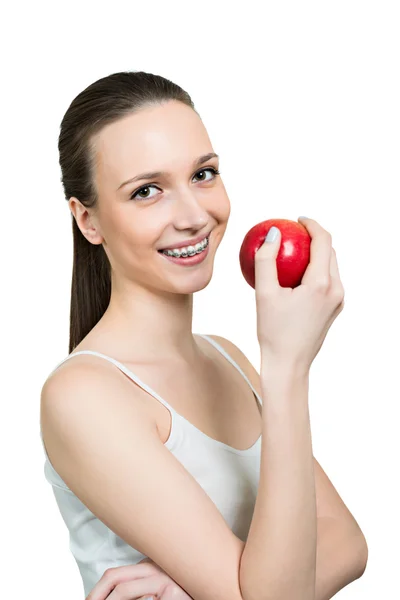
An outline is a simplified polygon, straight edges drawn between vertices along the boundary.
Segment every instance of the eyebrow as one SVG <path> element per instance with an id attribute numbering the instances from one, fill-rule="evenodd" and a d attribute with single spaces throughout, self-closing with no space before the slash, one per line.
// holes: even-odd
<path id="1" fill-rule="evenodd" d="M 122 183 L 117 189 L 118 192 L 122 187 L 128 184 L 138 180 L 152 179 L 165 176 L 168 174 L 164 171 L 156 171 L 154 172 L 149 172 L 140 174 Z M 214 153 L 208 153 L 208 154 L 201 156 L 194 161 L 194 168 L 195 168 L 203 164 L 212 158 L 219 158 L 219 155 Z"/>

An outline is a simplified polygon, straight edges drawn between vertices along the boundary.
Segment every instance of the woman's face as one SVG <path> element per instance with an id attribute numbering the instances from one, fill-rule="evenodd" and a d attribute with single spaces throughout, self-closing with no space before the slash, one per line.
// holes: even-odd
<path id="1" fill-rule="evenodd" d="M 230 203 L 221 177 L 212 172 L 218 169 L 218 158 L 212 157 L 197 165 L 198 158 L 214 152 L 206 130 L 200 118 L 193 109 L 177 101 L 170 101 L 161 105 L 143 109 L 103 128 L 96 139 L 96 172 L 95 181 L 99 195 L 98 209 L 92 221 L 100 235 L 95 242 L 102 243 L 111 263 L 117 281 L 125 279 L 153 289 L 183 293 L 191 293 L 206 286 L 212 275 L 215 252 L 224 234 L 230 214 Z M 198 237 L 204 238 L 210 231 L 208 254 L 202 262 L 191 266 L 182 266 L 171 261 L 158 251 L 166 247 L 187 245 L 186 240 Z M 128 180 L 141 174 L 158 171 L 165 173 L 123 184 Z"/>

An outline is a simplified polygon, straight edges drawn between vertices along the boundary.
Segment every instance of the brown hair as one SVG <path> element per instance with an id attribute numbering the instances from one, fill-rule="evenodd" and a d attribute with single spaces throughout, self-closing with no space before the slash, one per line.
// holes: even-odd
<path id="1" fill-rule="evenodd" d="M 66 200 L 75 197 L 85 206 L 96 209 L 98 196 L 94 181 L 95 165 L 95 137 L 103 127 L 143 108 L 172 100 L 180 101 L 195 110 L 194 105 L 188 93 L 171 81 L 161 76 L 141 71 L 125 71 L 109 75 L 94 82 L 85 89 L 72 101 L 61 122 L 58 144 L 62 183 Z M 102 244 L 91 244 L 80 231 L 74 216 L 71 212 L 73 237 L 73 263 L 71 292 L 69 354 L 73 350 L 101 318 L 109 304 L 111 292 L 111 266 Z"/>

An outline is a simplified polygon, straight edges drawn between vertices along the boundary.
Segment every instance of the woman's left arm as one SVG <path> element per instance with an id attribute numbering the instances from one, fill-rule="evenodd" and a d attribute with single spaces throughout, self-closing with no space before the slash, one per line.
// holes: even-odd
<path id="1" fill-rule="evenodd" d="M 316 493 L 317 515 L 317 545 L 316 568 L 316 600 L 327 600 L 331 598 L 340 590 L 355 580 L 361 577 L 366 568 L 368 557 L 368 546 L 364 535 L 356 520 L 346 505 L 320 464 L 314 457 L 314 472 Z"/>
<path id="2" fill-rule="evenodd" d="M 366 540 L 358 524 L 324 471 L 314 456 L 314 472 L 316 489 L 317 519 L 316 600 L 329 600 L 340 590 L 361 576 L 365 570 L 368 558 L 368 548 Z M 150 558 L 145 558 L 137 564 L 107 569 L 86 600 L 113 600 L 112 591 L 117 587 L 119 592 L 124 592 L 123 597 L 132 600 L 144 599 L 146 595 L 153 595 L 156 600 L 192 600 L 190 596 L 154 562 Z"/>
<path id="3" fill-rule="evenodd" d="M 340 520 L 326 515 L 318 517 L 317 526 L 316 600 L 327 600 L 331 598 L 340 590 L 353 581 L 361 577 L 365 569 L 368 556 L 368 548 L 364 537 L 361 531 L 352 519 Z M 190 596 L 154 562 L 148 557 L 136 564 L 111 568 L 106 570 L 102 577 L 92 590 L 86 600 L 113 600 L 113 590 L 118 590 L 119 595 L 129 600 L 143 600 L 148 596 L 153 596 L 155 600 L 193 600 Z"/>
<path id="4" fill-rule="evenodd" d="M 361 577 L 365 570 L 368 557 L 368 548 L 364 537 L 360 529 L 353 527 L 349 523 L 328 517 L 319 517 L 317 521 L 317 542 L 316 575 L 315 600 L 327 600 L 331 598 L 340 590 L 355 580 Z"/>

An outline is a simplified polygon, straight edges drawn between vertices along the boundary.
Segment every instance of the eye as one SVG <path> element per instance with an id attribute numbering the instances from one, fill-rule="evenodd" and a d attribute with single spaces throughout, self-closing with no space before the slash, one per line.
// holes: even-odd
<path id="1" fill-rule="evenodd" d="M 216 176 L 220 175 L 220 171 L 216 170 L 218 169 L 211 168 L 207 168 L 199 171 L 194 175 L 195 177 L 203 173 L 210 172 L 212 172 L 214 176 L 210 179 L 215 179 L 216 177 Z M 200 180 L 202 181 L 206 181 L 208 180 L 202 179 Z"/>
<path id="2" fill-rule="evenodd" d="M 145 200 L 150 199 L 155 196 L 146 195 L 144 196 L 139 195 L 144 191 L 149 190 L 152 188 L 158 189 L 156 185 L 147 184 L 149 185 L 143 186 L 131 194 L 130 199 L 133 200 Z M 201 178 L 200 181 L 204 182 L 209 181 L 214 179 L 220 175 L 220 171 L 214 168 L 203 168 L 196 173 L 193 177 L 197 177 L 202 174 L 209 172 L 214 176 L 208 179 Z"/>
<path id="3" fill-rule="evenodd" d="M 139 189 L 130 196 L 131 201 L 132 200 L 136 199 L 137 196 L 138 198 L 138 200 L 145 200 L 150 198 L 153 196 L 147 196 L 149 195 L 144 196 L 140 196 L 140 194 L 144 191 L 149 190 L 149 189 L 154 187 L 155 189 L 155 186 L 151 185 L 147 185 L 145 186 L 144 186 Z"/>

